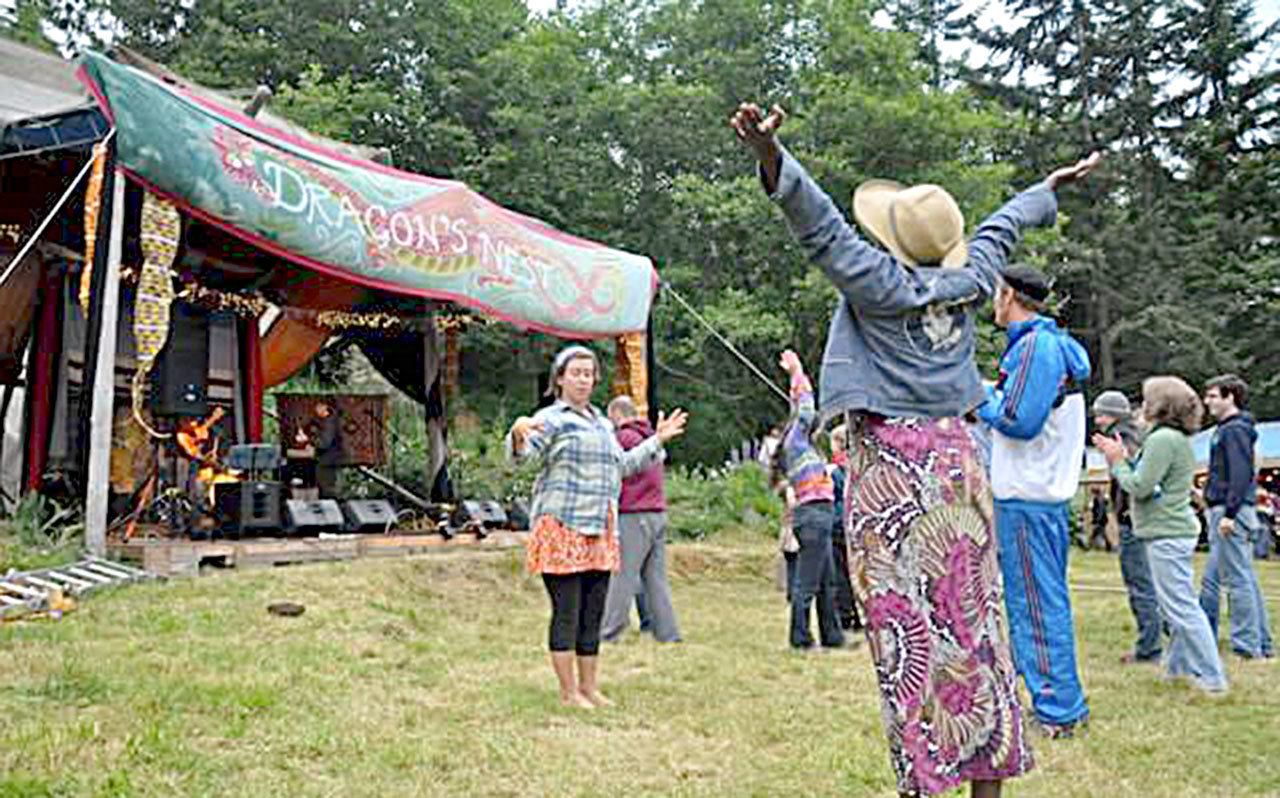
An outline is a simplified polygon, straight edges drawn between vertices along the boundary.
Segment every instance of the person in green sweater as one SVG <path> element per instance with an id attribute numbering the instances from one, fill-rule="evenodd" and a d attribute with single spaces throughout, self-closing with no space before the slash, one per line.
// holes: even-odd
<path id="1" fill-rule="evenodd" d="M 1190 438 L 1199 428 L 1203 410 L 1197 393 L 1178 377 L 1162 376 L 1147 379 L 1143 385 L 1143 412 L 1151 428 L 1134 462 L 1128 461 L 1126 447 L 1117 436 L 1094 435 L 1093 442 L 1108 460 L 1113 478 L 1132 499 L 1133 535 L 1143 542 L 1150 565 L 1157 602 L 1170 631 L 1170 642 L 1163 659 L 1166 675 L 1171 678 L 1189 678 L 1194 685 L 1212 696 L 1225 694 L 1229 685 L 1206 614 L 1200 607 L 1193 581 L 1192 557 L 1200 529 L 1190 501 L 1195 464 Z"/>

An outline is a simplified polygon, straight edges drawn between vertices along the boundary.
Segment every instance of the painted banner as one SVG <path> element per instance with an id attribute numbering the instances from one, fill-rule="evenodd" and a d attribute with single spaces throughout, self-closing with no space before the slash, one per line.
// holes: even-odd
<path id="1" fill-rule="evenodd" d="M 262 124 L 194 92 L 168 84 L 144 72 L 89 51 L 79 73 L 117 129 L 118 162 L 130 177 L 172 200 L 185 211 L 281 257 L 357 284 L 401 294 L 455 302 L 526 328 L 577 338 L 613 336 L 645 329 L 658 277 L 649 259 L 565 234 L 539 221 L 502 208 L 461 183 L 407 173 L 330 150 Z"/>

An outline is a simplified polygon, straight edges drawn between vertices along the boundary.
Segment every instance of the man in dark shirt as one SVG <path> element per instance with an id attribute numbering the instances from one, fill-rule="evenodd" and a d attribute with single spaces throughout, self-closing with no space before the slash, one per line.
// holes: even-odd
<path id="1" fill-rule="evenodd" d="M 340 420 L 329 403 L 322 401 L 315 404 L 314 411 L 316 422 L 316 433 L 314 437 L 314 443 L 316 454 L 316 480 L 321 498 L 337 498 L 338 486 L 338 467 L 342 460 L 342 437 Z"/>
<path id="2" fill-rule="evenodd" d="M 1231 647 L 1238 656 L 1247 659 L 1274 656 L 1266 608 L 1252 560 L 1252 537 L 1258 529 L 1254 451 L 1257 435 L 1252 417 L 1248 412 L 1248 385 L 1241 377 L 1229 374 L 1216 377 L 1206 384 L 1204 399 L 1206 407 L 1218 423 L 1211 440 L 1208 480 L 1203 494 L 1208 511 L 1208 534 L 1210 550 L 1203 577 L 1200 600 L 1216 636 L 1219 616 L 1220 586 L 1225 584 L 1230 598 Z"/>

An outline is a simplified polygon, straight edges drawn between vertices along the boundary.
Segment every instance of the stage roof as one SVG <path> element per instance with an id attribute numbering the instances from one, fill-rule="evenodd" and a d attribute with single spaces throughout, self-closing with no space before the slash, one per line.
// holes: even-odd
<path id="1" fill-rule="evenodd" d="M 137 68 L 89 51 L 82 60 L 81 77 L 117 130 L 118 162 L 132 180 L 173 201 L 185 213 L 277 257 L 336 280 L 406 298 L 449 301 L 525 328 L 573 338 L 609 337 L 645 329 L 658 278 L 650 259 L 563 233 L 541 222 L 499 206 L 459 182 L 403 172 L 363 158 L 350 148 L 244 115 L 218 95 L 184 82 L 164 70 Z"/>
<path id="2" fill-rule="evenodd" d="M 58 56 L 41 51 L 0 36 L 0 125 L 6 125 L 16 121 L 59 114 L 90 102 L 88 94 L 76 79 L 74 65 Z"/>

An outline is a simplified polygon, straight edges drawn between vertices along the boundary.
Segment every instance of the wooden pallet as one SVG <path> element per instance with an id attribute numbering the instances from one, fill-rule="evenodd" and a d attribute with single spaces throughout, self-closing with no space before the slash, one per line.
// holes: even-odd
<path id="1" fill-rule="evenodd" d="M 342 561 L 368 557 L 400 557 L 431 552 L 465 549 L 511 548 L 523 545 L 527 534 L 507 531 L 494 531 L 482 539 L 467 533 L 447 540 L 437 535 L 348 535 L 319 538 L 261 538 L 234 540 L 197 541 L 174 539 L 133 539 L 129 541 L 108 543 L 108 550 L 112 557 L 141 563 L 146 572 L 164 576 L 197 575 L 201 564 L 237 568 L 258 568 L 300 563 Z"/>
<path id="2" fill-rule="evenodd" d="M 75 563 L 26 572 L 14 572 L 0 577 L 0 621 L 24 617 L 38 613 L 61 613 L 64 607 L 63 595 L 80 598 L 100 589 L 153 578 L 150 574 L 117 562 L 106 561 L 95 557 L 85 557 Z"/>

